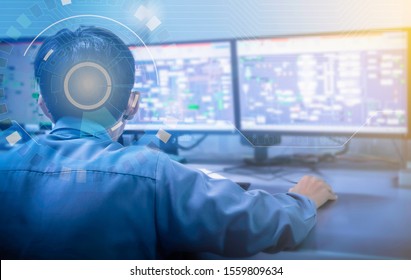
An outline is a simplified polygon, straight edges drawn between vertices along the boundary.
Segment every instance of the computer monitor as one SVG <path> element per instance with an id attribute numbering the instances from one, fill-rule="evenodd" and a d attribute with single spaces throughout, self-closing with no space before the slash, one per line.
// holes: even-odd
<path id="1" fill-rule="evenodd" d="M 126 130 L 149 131 L 155 131 L 162 127 L 172 131 L 197 132 L 230 131 L 234 129 L 234 109 L 232 75 L 232 68 L 231 45 L 230 41 L 216 41 L 214 42 L 180 43 L 164 45 L 152 45 L 147 47 L 135 46 L 130 47 L 136 61 L 135 89 L 141 92 L 139 111 L 135 118 L 126 124 Z"/>
<path id="2" fill-rule="evenodd" d="M 45 117 L 37 104 L 37 100 L 39 95 L 39 90 L 35 81 L 33 65 L 36 52 L 40 46 L 39 42 L 32 44 L 25 57 L 24 54 L 32 40 L 28 39 L 12 43 L 0 41 L 0 61 L 2 61 L 0 68 L 0 88 L 1 94 L 0 99 L 0 103 L 3 109 L 0 116 L 0 121 L 5 120 L 13 120 L 20 124 L 24 125 L 29 130 L 37 130 L 44 125 L 51 125 L 50 120 Z"/>
<path id="3" fill-rule="evenodd" d="M 409 72 L 408 68 L 409 34 L 407 30 L 388 30 L 384 31 L 367 31 L 335 34 L 294 36 L 236 41 L 239 88 L 240 125 L 242 131 L 252 133 L 256 132 L 286 134 L 389 135 L 403 136 L 409 134 Z"/>

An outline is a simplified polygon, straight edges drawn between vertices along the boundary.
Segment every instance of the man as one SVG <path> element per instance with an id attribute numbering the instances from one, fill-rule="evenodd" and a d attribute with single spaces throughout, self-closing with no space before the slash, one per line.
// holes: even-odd
<path id="1" fill-rule="evenodd" d="M 328 200 L 336 198 L 331 188 L 324 181 L 306 176 L 287 193 L 273 195 L 260 190 L 245 191 L 232 181 L 213 179 L 202 173 L 172 161 L 165 154 L 143 147 L 124 147 L 116 142 L 127 120 L 137 113 L 138 93 L 130 93 L 134 83 L 134 59 L 127 47 L 118 37 L 106 30 L 93 27 L 82 27 L 74 32 L 63 30 L 46 40 L 38 52 L 34 65 L 41 92 L 39 103 L 44 113 L 56 124 L 50 134 L 37 138 L 2 155 L 0 161 L 0 253 L 2 259 L 145 259 L 166 258 L 182 253 L 210 252 L 229 257 L 247 256 L 263 251 L 273 252 L 292 248 L 304 239 L 315 223 L 316 209 Z"/>

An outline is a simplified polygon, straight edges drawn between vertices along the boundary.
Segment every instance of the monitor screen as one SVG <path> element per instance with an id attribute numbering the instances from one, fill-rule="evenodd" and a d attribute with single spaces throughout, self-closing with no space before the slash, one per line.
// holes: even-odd
<path id="1" fill-rule="evenodd" d="M 395 31 L 375 31 L 355 33 L 307 36 L 297 36 L 237 41 L 237 50 L 240 114 L 240 123 L 242 131 L 275 131 L 288 133 L 392 134 L 403 135 L 408 133 L 408 104 L 407 65 L 408 32 L 399 30 Z"/>
<path id="2" fill-rule="evenodd" d="M 35 81 L 33 65 L 35 55 L 41 43 L 34 43 L 24 57 L 24 54 L 31 41 L 26 42 L 4 43 L 0 43 L 0 59 L 4 62 L 0 70 L 0 89 L 2 92 L 0 99 L 0 104 L 3 104 L 4 109 L 1 113 L 0 120 L 7 119 L 13 120 L 23 125 L 27 128 L 38 129 L 40 124 L 50 124 L 50 120 L 45 117 L 37 104 L 37 99 L 39 95 L 39 91 Z"/>
<path id="3" fill-rule="evenodd" d="M 217 131 L 232 130 L 234 126 L 234 109 L 232 81 L 231 45 L 230 41 L 218 42 L 186 43 L 167 45 L 155 45 L 146 47 L 130 47 L 136 61 L 135 89 L 141 92 L 139 111 L 134 119 L 128 122 L 126 129 L 131 130 L 155 130 L 165 126 L 170 130 L 181 131 Z"/>

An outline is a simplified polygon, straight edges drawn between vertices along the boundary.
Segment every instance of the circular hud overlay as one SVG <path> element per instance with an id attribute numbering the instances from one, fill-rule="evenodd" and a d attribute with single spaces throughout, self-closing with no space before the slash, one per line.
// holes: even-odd
<path id="1" fill-rule="evenodd" d="M 72 105 L 83 110 L 93 110 L 103 106 L 110 96 L 112 89 L 112 85 L 111 78 L 106 69 L 97 63 L 91 62 L 84 62 L 77 64 L 70 69 L 66 75 L 64 81 L 64 91 L 65 95 Z M 101 89 L 105 86 L 105 90 Z"/>

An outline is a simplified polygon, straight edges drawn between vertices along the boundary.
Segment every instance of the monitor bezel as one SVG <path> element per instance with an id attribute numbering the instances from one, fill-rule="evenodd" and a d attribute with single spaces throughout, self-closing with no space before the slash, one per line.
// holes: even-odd
<path id="1" fill-rule="evenodd" d="M 218 129 L 198 128 L 200 129 L 185 129 L 179 125 L 174 128 L 166 126 L 165 124 L 136 124 L 140 128 L 135 128 L 131 127 L 135 124 L 126 124 L 124 131 L 128 133 L 142 133 L 140 132 L 155 133 L 161 128 L 173 133 L 174 135 L 195 134 L 233 134 L 238 128 L 237 103 L 238 100 L 236 88 L 237 84 L 235 75 L 234 62 L 236 57 L 236 53 L 234 52 L 235 40 L 233 39 L 212 39 L 210 40 L 192 40 L 182 41 L 152 42 L 145 44 L 147 48 L 158 46 L 181 45 L 197 44 L 218 43 L 228 43 L 230 50 L 230 56 L 229 56 L 231 67 L 231 84 L 233 107 L 233 128 L 231 129 L 226 128 Z M 145 47 L 142 45 L 127 44 L 129 48 L 136 47 Z M 146 126 L 146 128 L 142 128 L 142 126 Z"/>
<path id="2" fill-rule="evenodd" d="M 257 135 L 268 135 L 272 134 L 288 136 L 335 136 L 346 137 L 377 138 L 400 138 L 407 139 L 411 138 L 411 89 L 410 85 L 411 79 L 411 28 L 403 27 L 396 28 L 388 28 L 374 29 L 358 30 L 338 31 L 313 33 L 291 34 L 283 34 L 271 36 L 262 36 L 254 37 L 251 39 L 240 39 L 234 40 L 234 48 L 237 49 L 238 43 L 242 41 L 246 41 L 270 39 L 295 38 L 321 36 L 328 36 L 349 34 L 350 35 L 358 35 L 370 33 L 399 32 L 407 32 L 407 48 L 406 77 L 408 82 L 407 87 L 407 131 L 404 133 L 390 133 L 368 132 L 364 132 L 360 130 L 349 132 L 334 131 L 328 130 L 323 132 L 315 131 L 307 131 L 297 130 L 293 131 L 283 130 L 248 129 L 242 128 L 241 115 L 241 98 L 239 88 L 239 75 L 238 60 L 239 56 L 236 50 L 235 54 L 234 63 L 236 73 L 235 78 L 236 76 L 237 93 L 236 91 L 237 102 L 236 106 L 237 112 L 237 127 L 242 134 L 246 136 Z"/>

